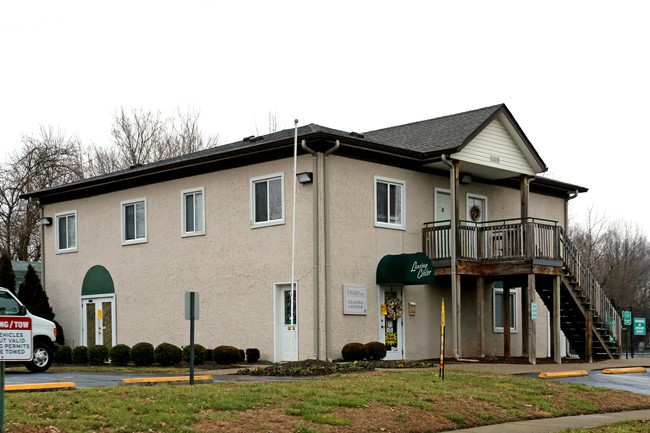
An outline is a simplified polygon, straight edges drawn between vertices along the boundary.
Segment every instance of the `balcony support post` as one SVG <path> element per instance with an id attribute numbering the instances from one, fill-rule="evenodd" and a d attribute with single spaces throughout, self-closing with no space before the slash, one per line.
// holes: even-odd
<path id="1" fill-rule="evenodd" d="M 525 302 L 524 307 L 524 312 L 526 316 L 522 322 L 524 326 L 523 335 L 523 348 L 528 358 L 530 364 L 536 364 L 536 322 L 532 316 L 532 302 L 534 302 L 536 290 L 535 274 L 528 274 L 527 286 L 525 290 L 524 297 Z"/>
<path id="2" fill-rule="evenodd" d="M 556 275 L 553 279 L 552 304 L 552 324 L 551 328 L 552 336 L 551 335 L 552 345 L 553 359 L 555 363 L 560 364 L 562 363 L 561 350 L 561 338 L 560 315 L 560 293 L 561 277 Z"/>
<path id="3" fill-rule="evenodd" d="M 585 317 L 585 360 L 589 363 L 593 362 L 593 309 L 587 309 Z"/>

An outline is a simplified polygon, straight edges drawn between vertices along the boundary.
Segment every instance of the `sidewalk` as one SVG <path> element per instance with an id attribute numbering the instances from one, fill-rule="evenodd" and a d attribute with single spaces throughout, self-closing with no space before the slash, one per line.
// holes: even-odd
<path id="1" fill-rule="evenodd" d="M 640 410 L 636 411 L 632 411 L 601 414 L 583 415 L 554 418 L 549 418 L 490 425 L 466 429 L 454 430 L 455 433 L 538 433 L 555 432 L 573 428 L 594 428 L 623 421 L 643 419 L 650 419 L 650 410 Z"/>
<path id="2" fill-rule="evenodd" d="M 460 370 L 469 371 L 490 372 L 502 374 L 525 374 L 547 372 L 554 372 L 580 370 L 601 370 L 607 368 L 642 367 L 650 367 L 650 358 L 633 358 L 625 359 L 606 360 L 590 363 L 578 363 L 572 362 L 560 364 L 547 363 L 531 365 L 532 364 L 487 363 L 455 361 L 445 363 L 445 370 Z"/>

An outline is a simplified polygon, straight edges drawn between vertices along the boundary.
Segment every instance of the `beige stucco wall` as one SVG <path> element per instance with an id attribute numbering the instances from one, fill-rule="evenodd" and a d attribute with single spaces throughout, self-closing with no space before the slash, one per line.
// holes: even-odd
<path id="1" fill-rule="evenodd" d="M 189 324 L 184 317 L 184 291 L 197 291 L 200 295 L 200 318 L 196 324 L 196 342 L 210 348 L 223 344 L 234 345 L 240 348 L 258 347 L 264 359 L 273 359 L 273 284 L 291 280 L 292 161 L 287 159 L 159 183 L 93 197 L 45 206 L 45 216 L 51 216 L 60 211 L 76 210 L 78 223 L 78 253 L 54 254 L 54 225 L 45 230 L 46 287 L 55 312 L 64 329 L 68 344 L 80 345 L 80 296 L 84 275 L 91 266 L 99 264 L 107 268 L 115 282 L 117 343 L 132 345 L 140 341 L 148 341 L 155 345 L 165 341 L 179 345 L 189 343 Z M 297 214 L 306 216 L 296 220 L 296 278 L 299 288 L 299 311 L 313 311 L 312 285 L 312 233 L 310 216 L 312 207 L 312 185 L 297 185 Z M 250 218 L 250 178 L 284 171 L 286 224 L 252 229 Z M 120 201 L 147 198 L 148 243 L 122 246 L 120 231 Z M 181 189 L 205 187 L 205 217 L 206 235 L 181 238 Z M 308 356 L 313 355 L 311 314 L 299 315 L 300 352 Z M 299 160 L 298 171 L 311 170 L 311 160 L 305 157 Z"/>
<path id="2" fill-rule="evenodd" d="M 104 265 L 114 278 L 116 296 L 117 343 L 132 345 L 143 340 L 156 345 L 165 341 L 181 346 L 189 343 L 189 324 L 184 318 L 184 291 L 200 292 L 200 318 L 196 325 L 196 342 L 210 348 L 223 344 L 259 348 L 263 359 L 274 360 L 274 283 L 285 283 L 291 279 L 292 159 L 285 159 L 216 172 L 45 206 L 45 216 L 76 209 L 78 225 L 78 253 L 54 254 L 54 225 L 45 229 L 46 287 L 58 321 L 63 325 L 68 345 L 80 345 L 81 287 L 85 272 L 94 265 Z M 434 188 L 449 188 L 449 176 L 434 175 L 335 155 L 327 157 L 329 262 L 321 270 L 320 281 L 326 281 L 323 275 L 327 269 L 328 289 L 325 321 L 321 316 L 321 348 L 327 339 L 326 358 L 339 359 L 343 345 L 354 341 L 363 343 L 379 340 L 380 299 L 375 277 L 377 264 L 384 255 L 422 251 L 422 223 L 434 220 Z M 313 199 L 318 182 L 297 187 L 296 270 L 298 293 L 299 355 L 301 359 L 318 357 L 317 301 L 315 292 Z M 452 355 L 450 279 L 440 278 L 434 286 L 407 286 L 403 288 L 406 359 L 432 358 L 439 355 L 440 307 L 443 296 L 447 306 L 447 356 Z M 284 172 L 285 224 L 252 229 L 250 219 L 250 178 Z M 374 227 L 374 176 L 404 180 L 406 187 L 406 230 Z M 488 219 L 512 218 L 519 216 L 519 190 L 473 182 L 460 188 L 460 219 L 465 219 L 466 193 L 488 196 Z M 148 243 L 121 246 L 120 201 L 147 197 Z M 181 238 L 181 190 L 205 187 L 205 236 Z M 473 356 L 477 346 L 475 287 L 462 288 L 463 355 Z M 343 315 L 343 286 L 349 284 L 368 287 L 368 315 Z M 532 194 L 529 215 L 563 221 L 563 200 Z M 499 354 L 503 338 L 492 333 L 491 291 L 486 285 L 484 322 L 487 354 Z M 299 157 L 298 171 L 314 171 L 312 156 Z M 521 352 L 520 333 L 512 338 L 513 355 Z M 538 355 L 545 356 L 545 340 L 538 331 Z M 415 316 L 407 314 L 409 301 L 417 304 Z M 547 318 L 540 301 L 540 317 Z"/>

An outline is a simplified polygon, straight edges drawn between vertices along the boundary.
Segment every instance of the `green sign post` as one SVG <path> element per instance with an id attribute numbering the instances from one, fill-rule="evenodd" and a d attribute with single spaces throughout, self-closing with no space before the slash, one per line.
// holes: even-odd
<path id="1" fill-rule="evenodd" d="M 640 335 L 645 336 L 646 334 L 646 319 L 644 318 L 634 318 L 634 335 Z"/>
<path id="2" fill-rule="evenodd" d="M 623 310 L 622 313 L 623 325 L 626 326 L 630 326 L 632 323 L 632 312 L 629 310 Z"/>

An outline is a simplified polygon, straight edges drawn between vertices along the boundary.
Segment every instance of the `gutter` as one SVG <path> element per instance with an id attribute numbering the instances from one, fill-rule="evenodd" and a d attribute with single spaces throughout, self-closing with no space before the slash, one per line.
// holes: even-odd
<path id="1" fill-rule="evenodd" d="M 334 146 L 326 151 L 323 156 L 323 202 L 324 234 L 325 272 L 325 303 L 326 313 L 325 317 L 326 323 L 326 343 L 325 352 L 326 360 L 329 360 L 330 338 L 331 334 L 330 329 L 331 324 L 329 320 L 327 320 L 327 314 L 329 311 L 329 297 L 331 281 L 330 241 L 329 224 L 330 220 L 329 203 L 329 192 L 327 174 L 327 162 L 330 155 L 338 150 L 340 146 L 340 141 L 337 139 Z"/>
<path id="2" fill-rule="evenodd" d="M 442 154 L 442 161 L 450 167 L 450 187 L 452 203 L 451 210 L 451 215 L 450 228 L 452 235 L 450 239 L 451 271 L 452 316 L 453 330 L 453 355 L 455 359 L 459 360 L 461 359 L 459 347 L 460 347 L 460 328 L 458 322 L 458 318 L 457 309 L 459 305 L 457 277 L 457 266 L 458 264 L 456 239 L 457 227 L 457 218 L 456 211 L 457 195 L 455 178 L 456 176 L 454 165 L 448 160 L 446 155 Z"/>
<path id="3" fill-rule="evenodd" d="M 564 225 L 565 233 L 568 233 L 568 229 L 569 229 L 568 225 L 569 223 L 568 210 L 569 201 L 575 199 L 579 194 L 579 190 L 576 189 L 573 194 L 569 194 L 568 198 L 565 200 L 564 219 Z"/>

